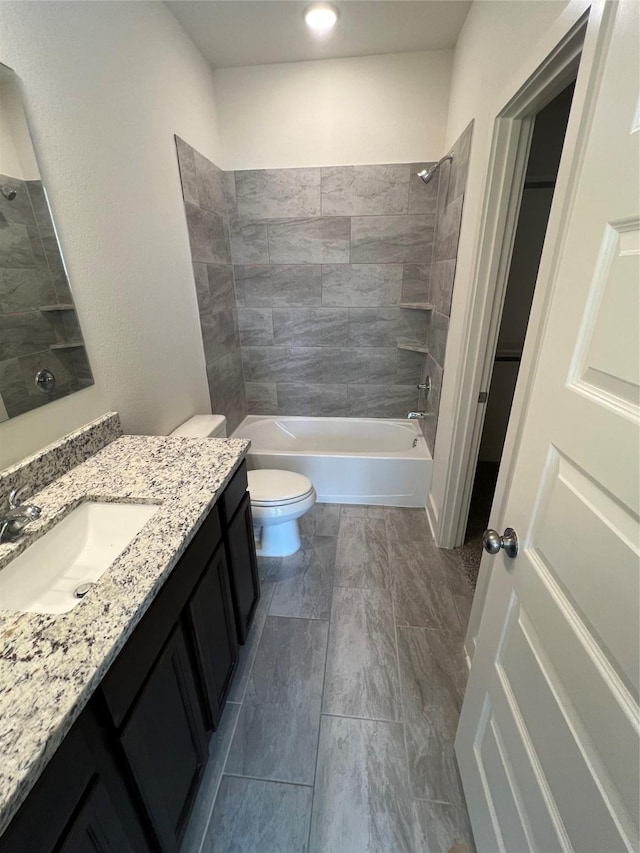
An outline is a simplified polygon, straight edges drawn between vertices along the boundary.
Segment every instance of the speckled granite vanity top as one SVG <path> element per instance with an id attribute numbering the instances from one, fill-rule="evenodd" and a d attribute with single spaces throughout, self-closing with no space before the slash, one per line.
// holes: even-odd
<path id="1" fill-rule="evenodd" d="M 0 568 L 85 499 L 160 504 L 159 509 L 78 606 L 63 615 L 0 612 L 0 832 L 3 831 L 161 587 L 249 448 L 248 440 L 231 440 L 122 436 L 29 498 L 43 509 L 40 521 L 31 524 L 21 543 L 0 545 Z"/>

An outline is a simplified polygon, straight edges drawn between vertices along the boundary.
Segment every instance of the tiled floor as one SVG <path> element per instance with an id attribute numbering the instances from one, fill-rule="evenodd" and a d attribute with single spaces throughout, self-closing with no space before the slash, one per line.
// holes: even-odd
<path id="1" fill-rule="evenodd" d="M 261 559 L 262 599 L 219 730 L 212 741 L 210 759 L 183 847 L 183 853 L 419 853 L 447 853 L 456 840 L 474 849 L 453 751 L 453 742 L 467 673 L 461 646 L 472 594 L 456 555 L 438 550 L 431 540 L 424 511 L 376 507 L 341 507 L 317 504 L 302 521 L 303 549 L 290 558 Z"/>

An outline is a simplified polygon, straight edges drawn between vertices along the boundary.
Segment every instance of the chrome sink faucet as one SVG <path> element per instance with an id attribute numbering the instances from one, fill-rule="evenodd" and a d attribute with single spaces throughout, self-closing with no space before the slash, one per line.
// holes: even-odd
<path id="1" fill-rule="evenodd" d="M 0 510 L 0 543 L 7 541 L 12 541 L 18 538 L 24 529 L 30 522 L 38 519 L 41 514 L 41 509 L 37 506 L 33 504 L 21 504 L 21 498 L 25 491 L 25 487 L 21 489 L 13 489 L 10 493 L 8 499 L 9 510 Z"/>

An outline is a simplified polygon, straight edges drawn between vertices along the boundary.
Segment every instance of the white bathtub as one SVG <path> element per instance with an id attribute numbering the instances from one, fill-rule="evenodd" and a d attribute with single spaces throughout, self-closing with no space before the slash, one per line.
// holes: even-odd
<path id="1" fill-rule="evenodd" d="M 374 504 L 424 508 L 430 485 L 432 460 L 418 424 L 412 421 L 384 419 L 258 416 L 252 415 L 246 417 L 233 434 L 233 438 L 246 438 L 252 440 L 248 460 L 250 469 L 278 468 L 305 474 L 313 483 L 320 502 L 351 504 Z"/>

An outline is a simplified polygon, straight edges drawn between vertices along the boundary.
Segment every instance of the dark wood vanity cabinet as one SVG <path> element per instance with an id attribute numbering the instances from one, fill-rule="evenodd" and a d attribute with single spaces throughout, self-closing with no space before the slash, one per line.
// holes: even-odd
<path id="1" fill-rule="evenodd" d="M 201 693 L 204 703 L 205 722 L 210 730 L 215 730 L 219 723 L 228 691 L 235 673 L 238 657 L 238 648 L 226 559 L 224 549 L 219 546 L 207 567 L 187 605 L 183 618 L 186 632 L 192 643 L 201 681 Z"/>
<path id="2" fill-rule="evenodd" d="M 238 638 L 245 639 L 260 595 L 245 464 L 243 463 L 206 519 L 90 700 L 5 834 L 0 839 L 0 853 L 152 853 L 177 853 L 205 766 L 210 736 L 217 727 L 238 661 Z"/>
<path id="3" fill-rule="evenodd" d="M 196 790 L 207 753 L 208 735 L 199 705 L 197 687 L 183 632 L 179 624 L 174 629 L 153 668 L 120 734 L 120 741 L 129 767 L 162 850 L 178 849 L 191 801 Z"/>
<path id="4" fill-rule="evenodd" d="M 158 596 L 103 680 L 97 699 L 102 699 L 119 738 L 125 765 L 132 776 L 154 835 L 162 852 L 178 850 L 206 761 L 210 734 L 217 726 L 238 660 L 238 648 L 225 552 L 222 542 L 222 524 L 215 508 L 206 519 Z"/>
<path id="5" fill-rule="evenodd" d="M 112 853 L 139 853 L 122 821 L 121 817 L 109 796 L 109 792 L 100 778 L 95 778 L 92 783 L 83 802 L 59 848 L 60 853 Z M 149 849 L 144 841 L 145 851 Z"/>
<path id="6" fill-rule="evenodd" d="M 154 850 L 113 753 L 108 737 L 91 708 L 87 708 L 76 722 L 41 775 L 25 803 L 0 839 L 0 850 L 4 853 L 92 853 L 97 850 L 101 853 L 150 853 Z"/>

